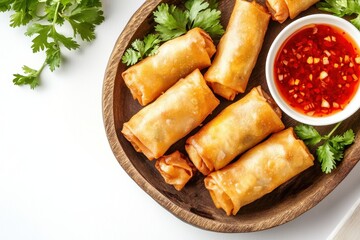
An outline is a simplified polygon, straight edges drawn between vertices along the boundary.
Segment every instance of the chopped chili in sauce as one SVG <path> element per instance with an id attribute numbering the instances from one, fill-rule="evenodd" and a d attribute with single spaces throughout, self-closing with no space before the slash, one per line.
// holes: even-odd
<path id="1" fill-rule="evenodd" d="M 276 85 L 284 99 L 297 111 L 310 116 L 325 116 L 330 115 L 344 109 L 354 96 L 359 85 L 360 71 L 360 56 L 356 42 L 349 37 L 345 32 L 332 26 L 323 24 L 312 24 L 301 29 L 290 37 L 283 45 L 276 56 L 274 74 Z"/>

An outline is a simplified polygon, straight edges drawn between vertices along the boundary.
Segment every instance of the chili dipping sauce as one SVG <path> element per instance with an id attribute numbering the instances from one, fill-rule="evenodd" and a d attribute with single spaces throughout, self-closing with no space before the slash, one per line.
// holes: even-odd
<path id="1" fill-rule="evenodd" d="M 279 51 L 275 59 L 274 72 L 275 83 L 280 93 L 287 103 L 291 105 L 298 112 L 311 116 L 328 116 L 344 109 L 354 96 L 359 86 L 360 70 L 360 56 L 358 46 L 355 41 L 348 36 L 345 32 L 333 26 L 322 24 L 312 24 L 301 29 L 288 38 Z"/>

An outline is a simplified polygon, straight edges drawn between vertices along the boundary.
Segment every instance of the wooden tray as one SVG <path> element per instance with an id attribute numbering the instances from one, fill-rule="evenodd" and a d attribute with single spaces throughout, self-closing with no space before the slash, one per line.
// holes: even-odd
<path id="1" fill-rule="evenodd" d="M 141 107 L 132 97 L 124 83 L 121 74 L 127 67 L 121 63 L 121 58 L 124 52 L 134 39 L 141 38 L 152 30 L 153 26 L 152 13 L 160 3 L 181 3 L 181 0 L 147 0 L 138 11 L 134 14 L 121 34 L 115 45 L 106 70 L 103 87 L 103 113 L 104 123 L 108 139 L 116 159 L 133 180 L 147 193 L 162 206 L 182 220 L 201 228 L 221 232 L 246 232 L 262 230 L 286 223 L 313 207 L 331 192 L 344 178 L 351 170 L 359 160 L 360 149 L 359 151 L 360 138 L 356 137 L 356 142 L 346 151 L 345 158 L 331 174 L 323 174 L 317 161 L 314 166 L 289 181 L 260 199 L 240 209 L 236 216 L 226 216 L 223 210 L 216 209 L 203 182 L 203 177 L 199 174 L 192 179 L 182 191 L 178 192 L 171 186 L 166 184 L 154 166 L 155 161 L 149 161 L 143 155 L 136 152 L 128 141 L 122 136 L 121 131 L 124 122 L 128 121 Z M 272 42 L 277 35 L 292 20 L 288 20 L 282 24 L 271 21 L 265 39 L 262 49 L 247 88 L 247 91 L 260 84 L 268 92 L 264 73 L 266 56 Z M 358 134 L 360 127 L 359 119 L 360 113 L 359 110 L 352 118 L 344 121 L 338 131 L 342 133 L 345 129 L 351 128 Z M 219 0 L 222 13 L 222 24 L 226 26 L 234 4 L 234 0 Z M 185 137 L 174 145 L 169 152 L 175 149 L 184 150 Z M 284 114 L 283 119 L 286 126 L 295 126 L 296 122 Z M 207 121 L 230 103 L 222 99 L 221 104 Z M 320 12 L 314 7 L 302 13 L 299 17 Z M 327 133 L 333 126 L 317 128 L 320 133 Z M 245 95 L 240 94 L 236 100 Z M 188 135 L 193 135 L 197 129 Z"/>

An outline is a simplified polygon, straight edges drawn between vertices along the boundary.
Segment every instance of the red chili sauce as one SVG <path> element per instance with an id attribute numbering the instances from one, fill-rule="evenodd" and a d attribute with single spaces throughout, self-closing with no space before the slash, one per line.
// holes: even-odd
<path id="1" fill-rule="evenodd" d="M 276 56 L 274 74 L 276 85 L 286 102 L 299 112 L 311 116 L 327 116 L 342 110 L 350 101 L 353 97 L 359 85 L 360 71 L 360 56 L 357 44 L 343 31 L 332 26 L 323 24 L 315 24 L 304 27 L 290 37 L 283 45 Z"/>

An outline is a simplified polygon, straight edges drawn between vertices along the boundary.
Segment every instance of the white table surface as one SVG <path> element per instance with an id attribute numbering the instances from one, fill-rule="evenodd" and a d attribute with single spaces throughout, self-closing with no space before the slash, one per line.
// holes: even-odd
<path id="1" fill-rule="evenodd" d="M 24 63 L 37 68 L 43 61 L 43 55 L 31 53 L 31 39 L 23 35 L 25 28 L 9 28 L 9 13 L 0 13 L 0 216 L 0 239 L 60 239 L 173 239 L 251 239 L 325 239 L 360 196 L 360 165 L 356 166 L 340 185 L 318 205 L 289 223 L 262 232 L 232 234 L 216 233 L 199 229 L 180 220 L 163 208 L 144 192 L 126 173 L 117 162 L 109 146 L 103 126 L 101 98 L 103 78 L 107 62 L 117 38 L 134 12 L 140 7 L 144 0 L 119 1 L 103 0 L 106 21 L 97 28 L 97 39 L 89 44 L 82 44 L 82 50 L 75 52 L 63 51 L 68 59 L 61 68 L 52 73 L 47 70 L 44 72 L 42 86 L 34 90 L 24 87 L 13 86 L 11 74 L 19 72 Z"/>

